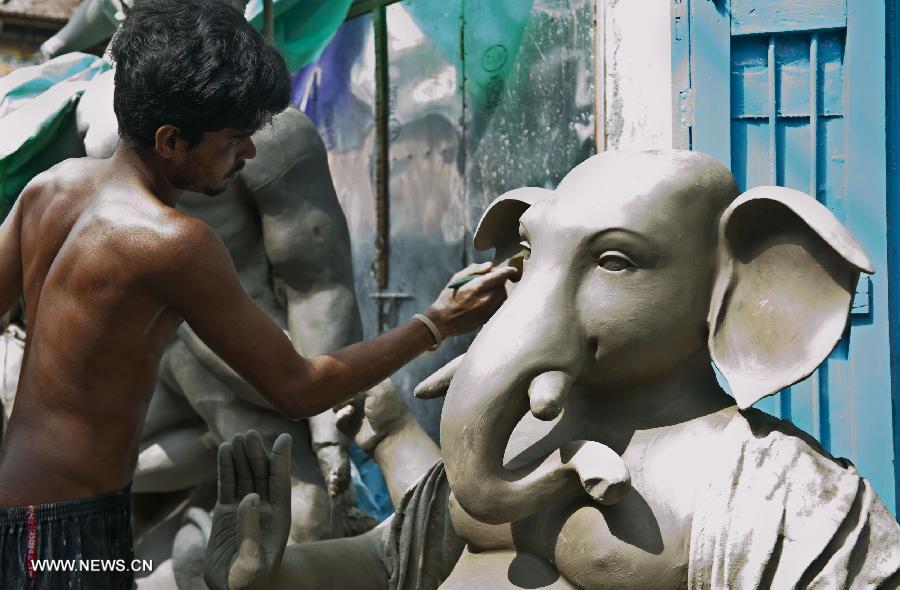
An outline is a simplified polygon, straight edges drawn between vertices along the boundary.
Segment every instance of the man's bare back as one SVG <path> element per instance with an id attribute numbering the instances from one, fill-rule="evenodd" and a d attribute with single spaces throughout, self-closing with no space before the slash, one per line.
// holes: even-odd
<path id="1" fill-rule="evenodd" d="M 155 384 L 161 353 L 182 320 L 152 287 L 164 280 L 169 256 L 190 245 L 192 219 L 164 204 L 112 169 L 111 160 L 68 160 L 38 177 L 21 196 L 9 220 L 20 225 L 23 291 L 27 313 L 28 337 L 16 405 L 0 453 L 0 506 L 38 503 L 97 494 L 123 487 L 130 481 L 135 465 L 141 424 Z"/>

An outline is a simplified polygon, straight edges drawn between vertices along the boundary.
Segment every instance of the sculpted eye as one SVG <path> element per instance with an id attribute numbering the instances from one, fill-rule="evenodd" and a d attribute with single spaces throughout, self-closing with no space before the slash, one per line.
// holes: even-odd
<path id="1" fill-rule="evenodd" d="M 636 268 L 636 264 L 629 258 L 620 252 L 616 251 L 606 251 L 598 258 L 598 266 L 610 272 L 620 272 Z"/>

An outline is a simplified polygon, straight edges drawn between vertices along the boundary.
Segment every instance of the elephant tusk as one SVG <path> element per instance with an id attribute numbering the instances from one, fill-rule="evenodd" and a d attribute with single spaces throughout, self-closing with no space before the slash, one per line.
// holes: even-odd
<path id="1" fill-rule="evenodd" d="M 562 371 L 547 371 L 539 375 L 531 382 L 528 392 L 530 406 L 532 414 L 538 419 L 547 421 L 555 419 L 561 412 L 565 404 L 573 379 L 570 375 Z"/>
<path id="2" fill-rule="evenodd" d="M 414 392 L 414 396 L 420 399 L 432 399 L 445 396 L 456 371 L 465 355 L 460 355 L 452 360 L 419 383 Z"/>

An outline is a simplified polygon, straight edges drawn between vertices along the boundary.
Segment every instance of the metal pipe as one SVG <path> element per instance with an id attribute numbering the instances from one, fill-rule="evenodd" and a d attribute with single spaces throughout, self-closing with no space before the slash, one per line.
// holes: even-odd
<path id="1" fill-rule="evenodd" d="M 274 17 L 273 0 L 263 0 L 263 36 L 270 44 L 274 43 Z"/>
<path id="2" fill-rule="evenodd" d="M 375 150 L 376 159 L 375 167 L 376 229 L 375 254 L 375 272 L 378 291 L 382 291 L 388 288 L 389 236 L 389 184 L 390 174 L 389 151 L 389 124 L 390 108 L 386 11 L 385 6 L 379 6 L 373 12 L 375 56 L 375 118 L 376 127 Z M 379 332 L 384 329 L 384 319 L 383 300 L 379 299 L 377 304 Z"/>
<path id="3" fill-rule="evenodd" d="M 818 181 L 817 177 L 818 143 L 818 103 L 817 105 L 818 69 L 817 65 L 818 59 L 818 33 L 812 33 L 810 43 L 810 51 L 809 55 L 810 67 L 810 81 L 809 90 L 810 114 L 810 195 L 818 199 Z"/>
<path id="4" fill-rule="evenodd" d="M 387 6 L 395 3 L 401 0 L 362 0 L 364 1 L 354 3 L 349 9 L 345 20 L 349 20 Z"/>
<path id="5" fill-rule="evenodd" d="M 770 181 L 772 185 L 777 185 L 777 102 L 776 75 L 775 52 L 775 36 L 769 36 L 768 45 L 768 68 L 769 90 L 769 127 L 770 159 L 769 163 L 770 173 Z"/>

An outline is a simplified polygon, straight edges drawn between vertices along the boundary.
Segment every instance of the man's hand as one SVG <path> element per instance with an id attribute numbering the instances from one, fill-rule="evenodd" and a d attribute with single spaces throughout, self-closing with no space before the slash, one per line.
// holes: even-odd
<path id="1" fill-rule="evenodd" d="M 477 277 L 457 288 L 445 287 L 434 302 L 424 313 L 437 325 L 443 337 L 465 334 L 481 327 L 499 308 L 506 299 L 505 281 L 517 278 L 519 272 L 517 268 L 510 266 L 494 268 L 491 262 L 480 264 L 472 264 L 452 276 L 448 285 L 470 276 Z"/>
<path id="2" fill-rule="evenodd" d="M 212 531 L 207 549 L 204 572 L 206 582 L 212 590 L 258 590 L 271 588 L 273 579 L 280 565 L 290 530 L 291 509 L 290 505 L 291 489 L 290 471 L 291 451 L 291 436 L 282 433 L 274 443 L 271 453 L 266 453 L 260 434 L 252 430 L 245 435 L 235 435 L 232 442 L 220 444 L 218 456 L 219 469 L 218 498 L 213 515 Z"/>

